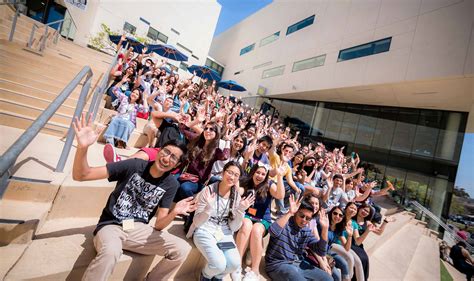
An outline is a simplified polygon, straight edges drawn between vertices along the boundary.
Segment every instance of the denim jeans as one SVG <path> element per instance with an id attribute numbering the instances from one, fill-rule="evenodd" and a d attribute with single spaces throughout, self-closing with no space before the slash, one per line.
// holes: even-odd
<path id="1" fill-rule="evenodd" d="M 334 252 L 330 251 L 329 252 L 328 254 L 332 256 L 334 258 L 335 262 L 335 267 L 341 270 L 341 274 L 343 279 L 349 279 L 350 277 L 350 271 L 349 266 L 346 260 L 342 257 Z"/>
<path id="2" fill-rule="evenodd" d="M 203 184 L 199 183 L 194 183 L 190 181 L 180 182 L 180 186 L 176 196 L 177 196 L 177 201 L 193 196 L 198 193 L 204 188 Z"/>
<path id="3" fill-rule="evenodd" d="M 237 248 L 228 249 L 224 251 L 218 248 L 216 239 L 210 232 L 204 229 L 198 228 L 194 233 L 193 239 L 196 246 L 201 253 L 205 258 L 207 262 L 201 274 L 206 278 L 212 278 L 223 279 L 225 275 L 229 274 L 241 267 L 241 259 Z M 225 235 L 223 239 L 218 242 L 231 242 L 235 243 L 233 235 Z"/>
<path id="4" fill-rule="evenodd" d="M 311 264 L 306 261 L 301 261 L 303 262 L 298 262 L 281 264 L 273 271 L 267 273 L 272 280 L 277 281 L 288 281 L 286 280 L 297 281 L 315 280 L 322 281 L 333 281 L 332 276 L 315 266 Z"/>

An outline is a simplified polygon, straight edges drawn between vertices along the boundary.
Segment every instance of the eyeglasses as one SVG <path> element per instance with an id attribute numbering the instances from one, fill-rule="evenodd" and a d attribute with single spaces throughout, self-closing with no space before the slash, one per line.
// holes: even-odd
<path id="1" fill-rule="evenodd" d="M 305 216 L 304 214 L 300 213 L 298 213 L 298 217 L 307 221 L 309 221 L 313 218 L 311 217 Z"/>
<path id="2" fill-rule="evenodd" d="M 333 212 L 333 216 L 336 216 L 343 217 L 343 214 L 338 212 Z"/>
<path id="3" fill-rule="evenodd" d="M 204 131 L 208 131 L 215 132 L 216 130 L 214 128 L 210 127 L 206 127 L 204 130 Z"/>
<path id="4" fill-rule="evenodd" d="M 226 172 L 229 176 L 233 176 L 238 178 L 240 177 L 240 173 L 238 172 L 234 172 L 228 169 L 228 170 L 225 171 L 225 174 Z"/>
<path id="5" fill-rule="evenodd" d="M 164 148 L 160 150 L 160 152 L 163 157 L 167 157 L 170 156 L 170 162 L 175 163 L 175 164 L 179 162 L 179 157 L 178 157 L 175 155 L 171 153 L 171 151 L 166 148 Z"/>

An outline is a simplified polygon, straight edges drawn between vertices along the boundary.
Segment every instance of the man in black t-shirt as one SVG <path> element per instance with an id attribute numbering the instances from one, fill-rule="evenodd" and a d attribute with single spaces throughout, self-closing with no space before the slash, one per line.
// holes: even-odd
<path id="1" fill-rule="evenodd" d="M 116 187 L 110 195 L 94 232 L 94 243 L 97 255 L 84 273 L 83 280 L 107 280 L 110 276 L 123 251 L 126 250 L 146 255 L 160 255 L 165 256 L 148 275 L 147 280 L 168 280 L 176 269 L 180 266 L 191 250 L 191 246 L 185 240 L 163 231 L 177 215 L 186 215 L 196 209 L 196 205 L 192 197 L 184 199 L 177 203 L 170 212 L 172 202 L 179 185 L 178 181 L 169 173 L 183 162 L 187 150 L 184 144 L 174 141 L 164 144 L 158 153 L 154 162 L 150 162 L 139 159 L 131 159 L 108 164 L 100 167 L 90 167 L 87 158 L 88 147 L 97 141 L 98 133 L 91 128 L 91 120 L 85 124 L 84 114 L 81 121 L 76 120 L 73 125 L 78 143 L 73 168 L 73 179 L 81 181 L 94 180 L 108 178 L 109 181 L 117 181 Z M 147 224 L 156 213 L 156 222 L 153 227 Z"/>

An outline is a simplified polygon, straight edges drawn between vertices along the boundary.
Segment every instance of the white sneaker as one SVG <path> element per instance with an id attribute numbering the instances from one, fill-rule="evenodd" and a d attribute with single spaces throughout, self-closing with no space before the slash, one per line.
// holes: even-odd
<path id="1" fill-rule="evenodd" d="M 259 279 L 258 273 L 257 275 L 256 273 L 252 271 L 248 271 L 245 275 L 243 279 L 241 280 L 246 281 L 258 281 Z"/>
<path id="2" fill-rule="evenodd" d="M 240 266 L 239 268 L 230 274 L 232 280 L 235 281 L 241 281 L 242 279 L 242 269 Z"/>

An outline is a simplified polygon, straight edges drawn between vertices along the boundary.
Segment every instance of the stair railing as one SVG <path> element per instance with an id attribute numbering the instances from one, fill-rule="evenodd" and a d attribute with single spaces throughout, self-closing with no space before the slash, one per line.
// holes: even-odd
<path id="1" fill-rule="evenodd" d="M 444 233 L 450 236 L 451 240 L 452 238 L 456 243 L 462 241 L 466 243 L 467 249 L 470 253 L 474 253 L 474 247 L 473 247 L 466 241 L 456 233 L 445 223 L 438 217 L 425 207 L 415 200 L 412 200 L 408 203 L 410 204 L 420 211 L 422 218 L 424 214 L 425 215 L 427 216 L 434 222 L 444 229 Z"/>
<path id="2" fill-rule="evenodd" d="M 2 2 L 0 2 L 0 5 L 11 5 L 15 10 L 15 14 L 12 20 L 12 24 L 9 36 L 9 41 L 12 42 L 14 37 L 14 34 L 16 29 L 17 19 L 20 15 L 20 10 L 18 6 L 18 5 L 22 4 L 26 4 L 26 0 L 5 0 Z"/>
<path id="3" fill-rule="evenodd" d="M 0 158 L 0 200 L 5 192 L 10 176 L 10 168 L 13 167 L 18 157 L 30 143 L 38 134 L 56 112 L 79 84 L 83 81 L 81 92 L 77 103 L 73 117 L 71 121 L 71 125 L 68 130 L 67 137 L 60 158 L 56 167 L 56 172 L 62 172 L 73 142 L 74 132 L 72 125 L 76 117 L 80 116 L 86 104 L 86 98 L 90 88 L 93 73 L 89 66 L 85 66 L 69 83 L 51 103 L 40 115 L 7 150 Z M 93 101 L 89 107 L 89 112 L 95 114 L 94 110 L 98 107 L 93 103 L 98 101 L 99 90 L 94 93 Z"/>

